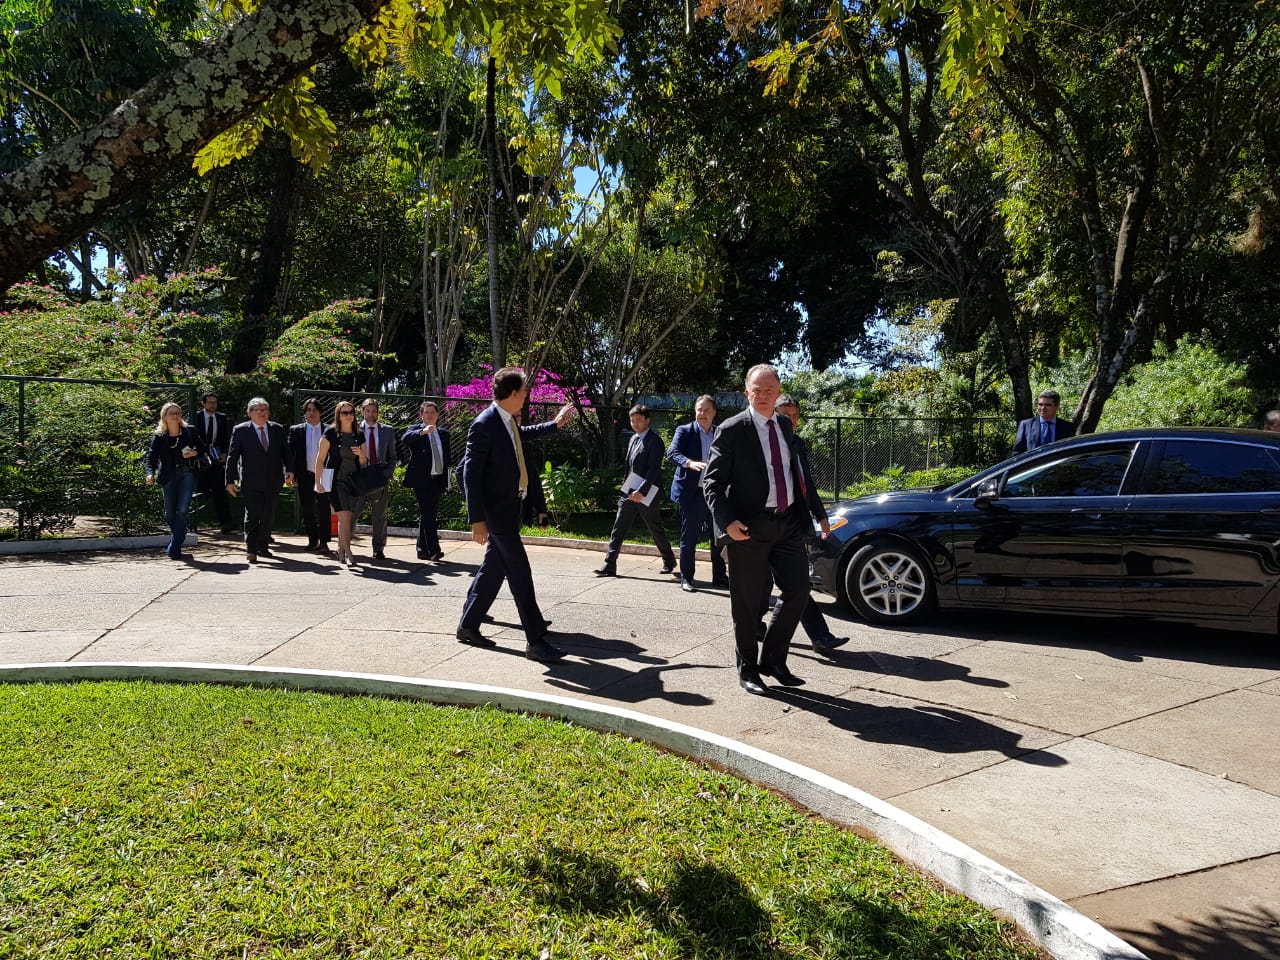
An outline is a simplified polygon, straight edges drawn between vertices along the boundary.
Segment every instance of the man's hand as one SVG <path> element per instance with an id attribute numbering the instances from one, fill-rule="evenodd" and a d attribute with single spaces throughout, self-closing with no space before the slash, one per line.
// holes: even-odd
<path id="1" fill-rule="evenodd" d="M 734 541 L 746 541 L 750 539 L 748 527 L 739 521 L 735 520 L 729 523 L 725 531 L 727 536 Z"/>
<path id="2" fill-rule="evenodd" d="M 228 494 L 232 496 L 238 496 L 238 489 L 236 483 L 228 483 L 226 487 Z"/>
<path id="3" fill-rule="evenodd" d="M 558 428 L 562 427 L 572 419 L 575 413 L 575 407 L 570 403 L 566 403 L 558 412 L 555 418 L 555 423 Z"/>
<path id="4" fill-rule="evenodd" d="M 434 432 L 435 432 L 437 428 L 435 424 L 427 424 L 423 426 L 421 432 L 424 434 L 429 435 Z"/>
<path id="5" fill-rule="evenodd" d="M 643 495 L 637 490 L 632 492 L 628 495 L 628 499 L 637 503 L 643 503 L 644 499 Z"/>
<path id="6" fill-rule="evenodd" d="M 286 471 L 285 476 L 285 482 L 286 486 L 292 486 L 295 480 L 294 474 L 290 471 Z"/>
<path id="7" fill-rule="evenodd" d="M 686 469 L 700 472 L 704 470 L 706 466 L 705 462 L 688 459 L 685 465 Z"/>
<path id="8" fill-rule="evenodd" d="M 829 519 L 825 515 L 820 519 L 821 538 L 825 540 L 829 537 L 831 530 Z"/>
<path id="9" fill-rule="evenodd" d="M 487 523 L 484 522 L 472 523 L 472 537 L 473 541 L 481 545 L 486 545 L 489 537 Z"/>

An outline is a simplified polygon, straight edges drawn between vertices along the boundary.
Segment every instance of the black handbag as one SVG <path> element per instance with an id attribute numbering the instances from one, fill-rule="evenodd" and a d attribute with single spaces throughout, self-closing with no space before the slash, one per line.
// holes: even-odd
<path id="1" fill-rule="evenodd" d="M 348 490 L 353 496 L 361 498 L 368 498 L 378 493 L 387 486 L 386 476 L 380 468 L 367 466 L 359 469 L 348 477 L 346 482 Z"/>

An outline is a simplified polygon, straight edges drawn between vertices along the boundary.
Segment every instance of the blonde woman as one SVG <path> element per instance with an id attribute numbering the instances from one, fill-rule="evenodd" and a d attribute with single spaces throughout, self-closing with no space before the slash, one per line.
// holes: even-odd
<path id="1" fill-rule="evenodd" d="M 350 567 L 354 561 L 351 550 L 351 541 L 355 519 L 353 512 L 356 499 L 346 481 L 367 461 L 364 446 L 364 433 L 357 423 L 356 410 L 352 403 L 344 401 L 336 405 L 333 423 L 325 432 L 320 442 L 315 465 L 315 492 L 330 493 L 330 500 L 338 520 L 338 560 Z M 329 485 L 325 484 L 325 469 L 331 470 Z"/>
<path id="2" fill-rule="evenodd" d="M 171 539 L 165 551 L 172 560 L 184 559 L 181 549 L 186 537 L 189 506 L 197 483 L 201 456 L 208 453 L 207 446 L 197 431 L 185 421 L 181 407 L 177 403 L 167 402 L 161 408 L 159 420 L 144 458 L 145 480 L 148 485 L 159 483 L 163 489 L 164 516 L 171 532 Z"/>

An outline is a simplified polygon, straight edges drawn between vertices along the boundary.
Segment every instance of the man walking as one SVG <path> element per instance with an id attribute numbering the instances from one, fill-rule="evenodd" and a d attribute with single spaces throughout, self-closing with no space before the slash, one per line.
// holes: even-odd
<path id="1" fill-rule="evenodd" d="M 202 408 L 195 424 L 209 449 L 211 465 L 201 472 L 198 482 L 198 491 L 212 501 L 220 529 L 224 534 L 234 529 L 225 485 L 226 463 L 230 439 L 230 427 L 227 415 L 218 411 L 218 397 L 216 393 L 208 392 L 201 397 Z"/>
<path id="2" fill-rule="evenodd" d="M 660 436 L 650 428 L 652 415 L 650 408 L 638 403 L 629 410 L 629 419 L 634 434 L 628 447 L 623 488 L 603 565 L 594 571 L 598 577 L 613 577 L 617 575 L 616 564 L 624 538 L 637 517 L 643 520 L 664 560 L 661 574 L 676 572 L 676 560 L 669 541 L 661 525 L 661 468 L 664 457 L 664 449 Z"/>
<path id="3" fill-rule="evenodd" d="M 331 535 L 330 504 L 328 493 L 316 493 L 314 472 L 320 441 L 325 431 L 320 403 L 316 398 L 309 398 L 303 404 L 304 422 L 290 426 L 288 437 L 290 466 L 297 481 L 297 491 L 300 511 L 308 538 L 306 550 L 328 552 Z"/>
<path id="4" fill-rule="evenodd" d="M 563 652 L 549 643 L 546 623 L 538 606 L 529 561 L 520 535 L 521 503 L 530 485 L 522 438 L 534 439 L 555 431 L 573 416 L 572 404 L 562 407 L 553 422 L 517 427 L 513 416 L 523 407 L 529 389 L 522 369 L 504 367 L 493 376 L 493 403 L 470 424 L 461 473 L 473 541 L 485 546 L 484 556 L 469 589 L 457 633 L 458 641 L 475 646 L 492 647 L 495 642 L 481 634 L 478 628 L 505 580 L 510 588 L 526 637 L 526 658 L 551 663 L 563 657 Z"/>
<path id="5" fill-rule="evenodd" d="M 701 487 L 701 481 L 715 433 L 714 421 L 717 411 L 714 399 L 707 394 L 696 398 L 694 423 L 681 425 L 675 431 L 666 455 L 676 468 L 670 492 L 671 500 L 678 504 L 681 512 L 679 571 L 681 589 L 695 593 L 694 574 L 697 542 L 705 535 L 711 540 L 712 582 L 714 586 L 727 587 L 728 581 L 722 549 L 712 531 L 710 512 Z"/>
<path id="6" fill-rule="evenodd" d="M 367 503 L 370 507 L 370 520 L 372 531 L 372 558 L 378 561 L 385 560 L 385 548 L 387 537 L 387 513 L 390 501 L 390 485 L 397 462 L 396 436 L 394 429 L 379 422 L 379 404 L 374 398 L 366 398 L 361 405 L 362 423 L 365 438 L 364 447 L 368 459 L 366 469 L 372 468 L 381 471 L 386 481 L 383 487 L 354 500 L 352 523 L 357 523 Z"/>
<path id="7" fill-rule="evenodd" d="M 800 466 L 789 419 L 776 417 L 774 408 L 781 390 L 776 368 L 762 363 L 749 369 L 744 386 L 750 408 L 724 422 L 717 431 L 703 475 L 703 486 L 718 536 L 724 541 L 731 575 L 729 588 L 740 684 L 749 694 L 764 695 L 767 691 L 761 678 L 764 674 L 789 687 L 803 684 L 785 665 L 791 638 L 809 599 L 808 563 L 803 542 L 811 530 L 810 516 L 819 521 L 824 539 L 830 532 L 829 522 L 817 494 L 806 481 Z M 757 653 L 757 638 L 767 606 L 771 578 L 780 590 L 780 604 L 764 632 L 763 641 Z"/>
<path id="8" fill-rule="evenodd" d="M 248 563 L 257 563 L 259 557 L 271 557 L 268 544 L 273 525 L 276 505 L 282 483 L 293 481 L 293 475 L 288 469 L 288 450 L 287 433 L 282 425 L 269 419 L 269 405 L 263 397 L 253 397 L 247 405 L 249 420 L 239 424 L 232 430 L 226 466 L 226 490 L 232 496 L 242 495 L 245 513 L 244 534 Z"/>
<path id="9" fill-rule="evenodd" d="M 411 455 L 403 477 L 404 485 L 413 490 L 417 499 L 420 516 L 416 546 L 417 559 L 437 561 L 443 558 L 438 532 L 438 508 L 441 497 L 448 488 L 451 451 L 449 432 L 438 426 L 439 408 L 435 402 L 428 400 L 419 405 L 420 422 L 408 428 L 400 439 Z"/>

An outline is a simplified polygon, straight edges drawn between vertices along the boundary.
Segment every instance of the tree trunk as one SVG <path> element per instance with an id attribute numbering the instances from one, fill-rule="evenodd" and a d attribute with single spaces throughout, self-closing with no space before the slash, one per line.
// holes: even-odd
<path id="1" fill-rule="evenodd" d="M 292 156 L 288 147 L 279 143 L 272 148 L 275 164 L 271 202 L 262 235 L 256 272 L 245 303 L 242 320 L 234 335 L 228 359 L 227 373 L 242 374 L 253 370 L 269 333 L 271 315 L 283 273 L 285 255 L 289 245 L 291 214 L 302 171 L 301 165 Z"/>
<path id="2" fill-rule="evenodd" d="M 255 14 L 240 21 L 223 36 L 175 69 L 152 79 L 100 122 L 72 136 L 11 175 L 0 179 L 0 294 L 48 256 L 88 232 L 109 211 L 148 188 L 161 174 L 184 165 L 219 133 L 255 112 L 272 94 L 320 60 L 338 51 L 350 36 L 371 20 L 390 0 L 268 0 Z"/>
<path id="3" fill-rule="evenodd" d="M 488 174 L 488 193 L 486 215 L 490 328 L 494 368 L 498 369 L 506 366 L 506 344 L 500 316 L 498 280 L 497 196 L 498 176 L 497 171 L 496 120 L 496 60 L 490 56 L 487 66 L 485 112 L 485 145 Z"/>

